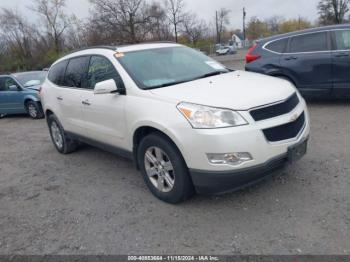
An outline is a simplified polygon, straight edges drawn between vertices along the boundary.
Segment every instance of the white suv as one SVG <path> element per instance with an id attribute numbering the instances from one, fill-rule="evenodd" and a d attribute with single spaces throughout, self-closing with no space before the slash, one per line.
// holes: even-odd
<path id="1" fill-rule="evenodd" d="M 133 159 L 144 177 L 146 184 L 155 196 L 166 202 L 176 203 L 187 199 L 195 193 L 212 194 L 229 192 L 250 184 L 265 177 L 277 168 L 302 157 L 306 152 L 310 128 L 308 114 L 305 102 L 293 85 L 287 81 L 263 75 L 241 71 L 232 71 L 212 59 L 197 51 L 175 43 L 151 43 L 118 47 L 96 47 L 78 51 L 66 56 L 54 63 L 44 84 L 41 93 L 43 105 L 53 143 L 60 153 L 66 154 L 76 150 L 81 141 Z"/>

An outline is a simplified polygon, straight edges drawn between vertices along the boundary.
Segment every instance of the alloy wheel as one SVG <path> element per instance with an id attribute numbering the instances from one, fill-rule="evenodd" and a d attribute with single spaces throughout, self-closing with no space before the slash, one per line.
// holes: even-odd
<path id="1" fill-rule="evenodd" d="M 28 107 L 28 111 L 29 115 L 33 118 L 36 118 L 37 116 L 37 111 L 36 107 L 32 104 L 29 104 Z"/>
<path id="2" fill-rule="evenodd" d="M 51 132 L 53 140 L 56 146 L 61 149 L 63 146 L 63 137 L 61 133 L 61 131 L 57 123 L 53 121 L 51 124 Z"/>
<path id="3" fill-rule="evenodd" d="M 167 154 L 163 150 L 158 147 L 150 147 L 146 152 L 144 162 L 147 175 L 154 187 L 155 187 L 160 191 L 164 193 L 168 193 L 173 189 L 175 182 L 175 174 L 173 165 L 170 160 Z"/>

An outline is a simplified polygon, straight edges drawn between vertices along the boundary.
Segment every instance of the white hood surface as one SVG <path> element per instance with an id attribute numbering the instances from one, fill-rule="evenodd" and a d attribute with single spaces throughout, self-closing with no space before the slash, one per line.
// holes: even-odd
<path id="1" fill-rule="evenodd" d="M 287 81 L 272 77 L 259 74 L 242 71 L 235 71 L 233 72 L 211 77 L 193 81 L 172 86 L 151 90 L 154 95 L 179 102 L 187 102 L 216 107 L 227 108 L 237 110 L 248 110 L 252 108 L 269 104 L 284 100 L 296 92 L 295 87 Z"/>

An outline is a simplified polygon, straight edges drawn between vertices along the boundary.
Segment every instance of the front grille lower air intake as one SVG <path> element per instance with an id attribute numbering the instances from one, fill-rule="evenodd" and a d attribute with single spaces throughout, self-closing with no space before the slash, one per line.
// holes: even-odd
<path id="1" fill-rule="evenodd" d="M 292 122 L 279 126 L 263 130 L 263 132 L 266 138 L 269 142 L 275 142 L 282 141 L 294 138 L 296 138 L 300 132 L 301 132 L 305 125 L 305 114 L 304 112 L 293 122 Z"/>

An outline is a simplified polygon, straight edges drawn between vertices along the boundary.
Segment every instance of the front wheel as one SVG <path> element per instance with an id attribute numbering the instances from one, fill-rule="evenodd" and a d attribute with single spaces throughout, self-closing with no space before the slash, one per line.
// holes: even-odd
<path id="1" fill-rule="evenodd" d="M 31 100 L 27 102 L 25 106 L 26 106 L 26 110 L 29 115 L 32 119 L 40 119 L 44 117 L 44 114 L 41 106 L 40 103 Z"/>
<path id="2" fill-rule="evenodd" d="M 142 140 L 138 148 L 138 162 L 141 172 L 148 187 L 153 194 L 162 201 L 175 204 L 189 199 L 194 193 L 193 185 L 189 175 L 188 169 L 181 154 L 174 144 L 169 141 L 166 137 L 160 134 L 155 133 L 147 136 Z"/>

